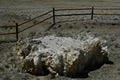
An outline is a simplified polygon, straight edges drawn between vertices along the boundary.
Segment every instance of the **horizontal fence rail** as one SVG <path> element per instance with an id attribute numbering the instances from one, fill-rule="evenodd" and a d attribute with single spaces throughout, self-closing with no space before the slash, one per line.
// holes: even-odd
<path id="1" fill-rule="evenodd" d="M 14 32 L 12 33 L 0 33 L 0 35 L 6 35 L 17 34 Z"/>
<path id="2" fill-rule="evenodd" d="M 112 8 L 106 7 L 107 8 L 103 7 L 83 7 L 85 8 L 80 8 L 72 9 L 68 8 L 70 9 L 61 8 L 63 9 L 57 8 L 55 9 L 54 7 L 53 10 L 51 10 L 40 15 L 34 18 L 32 18 L 32 19 L 19 24 L 17 23 L 16 22 L 15 26 L 0 26 L 0 28 L 10 28 L 14 27 L 15 28 L 15 32 L 7 33 L 8 32 L 4 33 L 0 33 L 0 35 L 16 35 L 16 41 L 20 40 L 19 39 L 19 33 L 21 33 L 35 26 L 48 20 L 52 18 L 53 23 L 51 24 L 54 25 L 56 24 L 56 17 L 67 16 L 80 16 L 87 15 L 91 16 L 91 20 L 94 19 L 94 15 L 98 16 L 98 15 L 102 16 L 100 15 L 105 16 L 120 16 L 120 14 L 118 13 L 113 13 L 115 14 L 111 13 L 106 13 L 94 12 L 97 11 L 108 11 L 106 10 L 114 11 L 112 10 L 120 11 L 120 8 L 116 7 Z M 40 18 L 43 19 L 41 17 L 45 16 L 51 13 L 52 13 L 52 16 L 50 16 L 42 20 L 37 22 L 37 23 L 32 24 L 28 26 L 26 26 L 28 27 L 24 29 L 19 31 L 19 27 L 21 27 L 21 26 L 26 24 L 30 22 L 35 20 L 36 19 Z M 70 12 L 72 13 L 68 12 L 70 13 L 65 13 L 63 14 L 64 11 L 88 11 L 90 12 L 78 13 L 80 14 L 76 13 L 74 13 Z M 59 11 L 63 12 L 61 14 L 57 14 L 57 12 L 61 12 Z"/>
<path id="3" fill-rule="evenodd" d="M 76 10 L 91 10 L 91 8 L 78 8 L 76 9 L 55 9 L 55 11 L 66 11 L 69 10 L 67 11 Z"/>
<path id="4" fill-rule="evenodd" d="M 0 28 L 8 28 L 15 27 L 17 26 L 0 26 Z"/>
<path id="5" fill-rule="evenodd" d="M 94 13 L 94 15 L 109 15 L 116 16 L 120 16 L 120 14 L 108 14 L 98 13 Z"/>
<path id="6" fill-rule="evenodd" d="M 13 32 L 9 33 L 0 33 L 0 35 L 7 35 L 16 34 L 16 32 Z M 15 28 L 17 26 L 0 26 L 0 28 Z"/>
<path id="7" fill-rule="evenodd" d="M 19 33 L 20 33 L 30 28 L 32 28 L 32 27 L 45 21 L 48 20 L 54 16 L 50 16 L 52 17 L 49 17 L 39 22 L 28 27 L 18 32 Z"/>
<path id="8" fill-rule="evenodd" d="M 84 15 L 91 15 L 91 13 L 85 13 L 81 14 L 67 14 L 55 15 L 56 16 L 73 16 Z"/>
<path id="9" fill-rule="evenodd" d="M 93 9 L 98 10 L 120 10 L 120 8 L 102 8 L 96 7 Z"/>
<path id="10" fill-rule="evenodd" d="M 52 11 L 53 10 L 49 11 L 43 14 L 32 19 L 22 23 L 17 26 L 20 26 L 25 24 L 38 18 L 48 14 L 52 12 Z"/>

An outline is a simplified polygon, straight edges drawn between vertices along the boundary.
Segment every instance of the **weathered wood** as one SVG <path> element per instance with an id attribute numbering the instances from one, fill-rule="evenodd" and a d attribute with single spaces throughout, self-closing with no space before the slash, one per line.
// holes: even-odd
<path id="1" fill-rule="evenodd" d="M 48 14 L 52 12 L 52 11 L 53 10 L 49 11 L 43 14 L 32 19 L 22 23 L 17 26 L 19 26 L 23 25 L 29 22 L 41 17 Z"/>
<path id="2" fill-rule="evenodd" d="M 54 11 L 66 11 L 69 10 L 67 11 L 76 10 L 91 10 L 91 8 L 77 8 L 75 9 L 57 9 Z"/>
<path id="3" fill-rule="evenodd" d="M 13 32 L 14 33 L 0 33 L 0 35 L 8 35 L 17 34 Z"/>
<path id="4" fill-rule="evenodd" d="M 55 8 L 53 8 L 53 24 L 55 24 Z"/>
<path id="5" fill-rule="evenodd" d="M 97 38 L 95 38 L 89 35 L 86 39 L 80 38 L 82 39 L 77 39 L 64 37 L 46 36 L 34 40 L 32 39 L 28 41 L 24 40 L 22 43 L 18 43 L 19 49 L 17 53 L 20 62 L 21 60 L 22 70 L 24 72 L 32 73 L 32 74 L 36 75 L 37 72 L 39 75 L 43 75 L 47 71 L 51 74 L 55 76 L 56 75 L 71 77 L 77 77 L 81 75 L 80 73 L 90 72 L 88 71 L 90 70 L 94 70 L 100 67 L 105 63 L 108 63 L 113 64 L 113 62 L 110 62 L 108 56 L 109 51 L 108 53 L 107 45 L 105 40 L 101 40 Z M 43 48 L 45 47 L 40 45 L 42 44 L 46 46 L 46 48 Z M 101 45 L 105 44 L 104 47 Z M 82 35 L 80 36 L 84 36 L 86 35 Z M 40 42 L 41 44 L 38 43 Z M 36 44 L 37 43 L 39 44 Z"/>
<path id="6" fill-rule="evenodd" d="M 93 9 L 98 10 L 120 10 L 120 7 L 115 7 L 111 8 L 107 7 L 103 8 L 105 7 L 101 8 L 103 7 L 96 7 Z"/>
<path id="7" fill-rule="evenodd" d="M 0 28 L 8 28 L 15 27 L 17 26 L 0 26 Z"/>
<path id="8" fill-rule="evenodd" d="M 47 20 L 48 20 L 54 16 L 51 16 L 39 22 L 28 27 L 18 32 L 20 33 L 28 29 L 33 27 L 34 26 L 39 24 Z"/>
<path id="9" fill-rule="evenodd" d="M 104 13 L 106 14 L 102 13 L 94 13 L 94 15 L 106 15 L 110 16 L 108 15 L 116 16 L 120 16 L 120 14 L 108 14 Z"/>
<path id="10" fill-rule="evenodd" d="M 57 16 L 73 16 L 84 15 L 91 15 L 91 13 L 86 13 L 82 14 L 66 14 L 54 15 Z"/>
<path id="11" fill-rule="evenodd" d="M 91 18 L 91 20 L 93 20 L 94 12 L 94 7 L 92 6 Z"/>

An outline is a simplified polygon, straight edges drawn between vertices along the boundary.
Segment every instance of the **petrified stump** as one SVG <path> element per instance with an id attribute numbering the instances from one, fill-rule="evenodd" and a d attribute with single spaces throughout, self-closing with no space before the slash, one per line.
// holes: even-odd
<path id="1" fill-rule="evenodd" d="M 22 67 L 22 71 L 24 72 L 28 72 L 32 74 L 39 75 L 44 75 L 49 73 L 53 75 L 53 76 L 58 75 L 72 77 L 78 77 L 85 73 L 87 73 L 91 70 L 98 68 L 105 63 L 108 63 L 109 61 L 107 55 L 108 57 L 108 54 L 107 45 L 105 45 L 104 41 L 97 38 L 89 37 L 83 40 L 79 39 L 73 39 L 69 37 L 69 38 L 64 37 L 46 36 L 47 37 L 43 37 L 36 39 L 28 40 L 23 46 L 19 47 L 18 51 L 18 55 L 21 60 Z M 104 43 L 104 47 L 103 45 Z"/>

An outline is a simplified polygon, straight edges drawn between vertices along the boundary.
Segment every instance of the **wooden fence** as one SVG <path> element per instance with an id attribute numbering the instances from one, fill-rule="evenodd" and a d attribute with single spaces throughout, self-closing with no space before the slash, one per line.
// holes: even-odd
<path id="1" fill-rule="evenodd" d="M 96 15 L 106 15 L 104 16 L 109 15 L 111 15 L 116 16 L 114 15 L 119 16 L 120 16 L 120 14 L 113 14 L 105 13 L 107 14 L 103 13 L 96 13 L 93 11 L 100 10 L 104 11 L 107 10 L 112 10 L 110 11 L 115 10 L 116 10 L 120 11 L 120 8 L 107 8 L 93 7 L 88 7 L 86 8 L 69 9 L 57 9 L 53 8 L 52 10 L 45 13 L 32 19 L 27 21 L 20 24 L 17 23 L 13 26 L 0 26 L 0 28 L 9 27 L 15 27 L 16 31 L 15 29 L 15 32 L 9 33 L 0 33 L 0 35 L 16 35 L 16 41 L 20 40 L 19 39 L 19 33 L 23 33 L 22 32 L 27 30 L 35 26 L 36 25 L 37 25 L 46 21 L 52 18 L 53 20 L 52 26 L 53 25 L 57 24 L 56 23 L 56 17 L 67 16 L 77 16 L 82 15 L 80 16 L 84 15 L 88 15 L 91 16 L 91 20 L 94 19 L 95 14 Z M 19 31 L 19 27 L 29 22 L 33 21 L 38 18 L 42 18 L 40 17 L 50 14 L 48 13 L 52 13 L 52 16 L 48 16 L 50 17 L 43 19 L 45 20 L 40 21 L 35 24 L 31 25 L 24 29 Z M 88 13 L 74 14 L 70 13 L 72 14 L 68 13 L 70 14 L 56 14 L 57 11 L 75 11 L 75 10 L 79 11 L 82 10 L 86 10 L 84 11 L 89 10 L 91 11 Z"/>
<path id="2" fill-rule="evenodd" d="M 15 27 L 15 32 L 9 33 L 0 33 L 0 35 L 15 35 L 16 36 L 16 40 L 14 41 L 18 41 L 19 39 L 19 34 L 35 26 L 36 25 L 37 25 L 46 21 L 47 20 L 48 20 L 54 16 L 51 16 L 47 18 L 43 19 L 45 20 L 40 21 L 35 24 L 31 25 L 24 29 L 19 31 L 19 29 L 21 26 L 26 24 L 30 22 L 35 20 L 36 19 L 46 15 L 54 11 L 52 10 L 50 11 L 49 11 L 45 13 L 34 18 L 30 20 L 24 22 L 20 24 L 17 23 L 13 26 L 0 26 L 0 28 L 6 28 L 11 27 Z M 0 41 L 1 42 L 6 42 L 4 41 Z"/>

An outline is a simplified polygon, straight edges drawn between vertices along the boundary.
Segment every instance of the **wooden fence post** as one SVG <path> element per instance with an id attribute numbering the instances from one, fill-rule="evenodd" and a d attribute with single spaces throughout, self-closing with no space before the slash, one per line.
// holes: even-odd
<path id="1" fill-rule="evenodd" d="M 16 40 L 17 42 L 19 38 L 18 33 L 18 23 L 16 23 Z"/>
<path id="2" fill-rule="evenodd" d="M 55 8 L 53 8 L 53 26 L 55 23 Z"/>
<path id="3" fill-rule="evenodd" d="M 91 20 L 93 20 L 94 12 L 94 7 L 92 6 L 91 16 Z"/>

